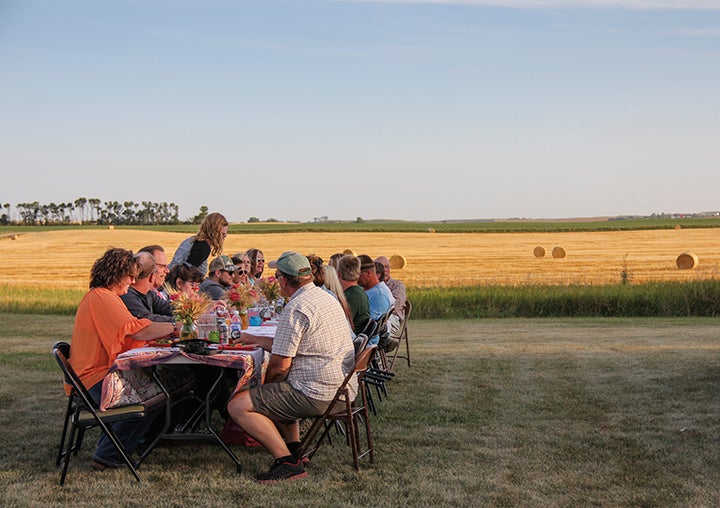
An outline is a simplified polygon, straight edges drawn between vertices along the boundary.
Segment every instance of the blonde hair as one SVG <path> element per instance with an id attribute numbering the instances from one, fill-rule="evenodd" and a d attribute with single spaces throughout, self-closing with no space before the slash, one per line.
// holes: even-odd
<path id="1" fill-rule="evenodd" d="M 222 253 L 224 238 L 222 232 L 222 228 L 228 226 L 229 224 L 225 217 L 221 214 L 217 212 L 213 212 L 206 216 L 200 224 L 198 232 L 195 236 L 195 240 L 206 241 L 211 247 L 211 255 L 216 256 Z"/>
<path id="2" fill-rule="evenodd" d="M 350 309 L 335 268 L 327 264 L 324 268 L 324 276 L 325 274 L 324 283 L 325 287 L 337 296 L 338 300 L 342 307 L 344 312 L 350 323 L 352 326 L 352 314 Z"/>

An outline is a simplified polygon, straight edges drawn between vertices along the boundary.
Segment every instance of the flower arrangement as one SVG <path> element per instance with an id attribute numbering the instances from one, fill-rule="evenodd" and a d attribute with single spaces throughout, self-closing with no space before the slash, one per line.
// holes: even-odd
<path id="1" fill-rule="evenodd" d="M 233 284 L 230 289 L 226 291 L 224 298 L 228 305 L 236 309 L 241 313 L 249 307 L 255 304 L 259 300 L 259 296 L 255 288 L 249 285 L 237 284 Z"/>
<path id="2" fill-rule="evenodd" d="M 207 294 L 195 292 L 185 292 L 174 290 L 170 288 L 166 288 L 168 292 L 169 298 L 172 303 L 176 320 L 181 322 L 187 325 L 191 325 L 200 315 L 206 311 L 213 301 Z"/>
<path id="3" fill-rule="evenodd" d="M 279 282 L 276 277 L 272 276 L 266 278 L 262 278 L 258 281 L 257 285 L 263 294 L 265 298 L 268 302 L 272 302 L 279 299 L 281 296 L 281 292 Z"/>

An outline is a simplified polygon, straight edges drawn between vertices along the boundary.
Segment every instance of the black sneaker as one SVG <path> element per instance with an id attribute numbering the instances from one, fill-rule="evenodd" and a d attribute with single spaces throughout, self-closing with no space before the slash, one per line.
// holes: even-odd
<path id="1" fill-rule="evenodd" d="M 293 458 L 296 462 L 291 462 L 286 458 L 276 459 L 267 473 L 260 473 L 256 475 L 256 481 L 260 483 L 271 483 L 288 480 L 294 480 L 306 477 L 307 473 L 304 468 L 301 462 Z"/>
<path id="2" fill-rule="evenodd" d="M 305 451 L 301 446 L 299 441 L 292 443 L 287 444 L 289 450 L 295 459 L 297 460 L 304 466 L 310 463 L 310 457 L 304 457 Z"/>

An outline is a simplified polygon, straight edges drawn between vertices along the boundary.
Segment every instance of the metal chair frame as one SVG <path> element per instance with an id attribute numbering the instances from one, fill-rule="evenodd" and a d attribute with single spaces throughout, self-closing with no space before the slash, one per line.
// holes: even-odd
<path id="1" fill-rule="evenodd" d="M 334 426 L 330 424 L 341 419 L 347 427 L 346 438 L 352 450 L 354 469 L 359 471 L 359 459 L 368 455 L 370 463 L 374 463 L 374 449 L 371 432 L 367 398 L 365 386 L 364 375 L 377 350 L 377 346 L 373 345 L 366 348 L 357 356 L 353 370 L 347 375 L 324 414 L 315 418 L 312 425 L 306 433 L 302 440 L 302 447 L 305 451 L 304 457 L 312 458 L 325 438 L 331 443 L 329 432 Z M 357 376 L 358 382 L 358 391 L 362 402 L 359 406 L 356 400 L 350 400 L 348 385 L 353 376 Z M 364 421 L 367 448 L 361 452 L 360 427 L 360 418 Z M 313 445 L 313 441 L 322 428 L 323 432 Z M 337 412 L 340 405 L 341 411 Z"/>
<path id="2" fill-rule="evenodd" d="M 116 434 L 112 429 L 112 424 L 117 422 L 142 419 L 147 415 L 145 405 L 138 404 L 105 411 L 101 411 L 94 401 L 68 361 L 70 349 L 69 343 L 60 341 L 55 343 L 52 350 L 53 354 L 65 377 L 65 382 L 72 387 L 68 401 L 56 463 L 56 467 L 62 467 L 60 481 L 60 485 L 64 486 L 71 455 L 77 455 L 81 446 L 85 431 L 90 428 L 99 427 L 107 436 L 119 453 L 137 481 L 141 482 L 137 470 L 139 463 L 133 460 Z"/>

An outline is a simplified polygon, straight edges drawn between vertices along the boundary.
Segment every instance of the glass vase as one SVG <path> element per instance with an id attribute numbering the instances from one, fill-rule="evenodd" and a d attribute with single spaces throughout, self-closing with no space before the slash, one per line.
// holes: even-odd
<path id="1" fill-rule="evenodd" d="M 194 321 L 184 322 L 182 327 L 179 333 L 179 339 L 182 340 L 198 339 L 198 328 Z"/>

